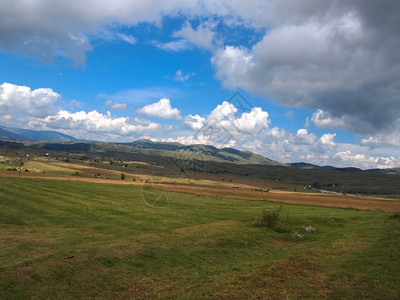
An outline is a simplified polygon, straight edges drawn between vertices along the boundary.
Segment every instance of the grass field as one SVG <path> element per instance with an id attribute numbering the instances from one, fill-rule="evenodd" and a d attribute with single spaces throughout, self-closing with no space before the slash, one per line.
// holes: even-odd
<path id="1" fill-rule="evenodd" d="M 245 200 L 154 189 L 151 185 L 135 186 L 74 181 L 0 177 L 0 299 L 40 298 L 62 299 L 113 298 L 125 299 L 168 298 L 193 299 L 296 299 L 300 298 L 361 299 L 400 299 L 400 219 L 394 214 L 379 210 L 373 211 L 276 203 L 264 200 Z M 280 208 L 280 218 L 274 229 L 257 226 L 263 211 L 269 211 Z M 315 232 L 304 231 L 307 226 L 315 227 Z"/>

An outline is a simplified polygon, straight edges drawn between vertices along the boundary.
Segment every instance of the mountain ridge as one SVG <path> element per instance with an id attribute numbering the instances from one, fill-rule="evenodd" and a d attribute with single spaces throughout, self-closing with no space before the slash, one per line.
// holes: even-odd
<path id="1" fill-rule="evenodd" d="M 15 141 L 43 141 L 66 142 L 76 142 L 80 140 L 72 136 L 68 135 L 55 131 L 48 131 L 36 130 L 17 128 L 12 127 L 0 126 L 0 138 Z"/>
<path id="2" fill-rule="evenodd" d="M 210 145 L 196 144 L 186 145 L 176 142 L 161 142 L 144 139 L 126 143 L 104 143 L 79 139 L 56 131 L 42 131 L 9 127 L 0 125 L 0 140 L 11 141 L 16 141 L 43 142 L 44 148 L 49 150 L 54 149 L 60 149 L 64 148 L 69 151 L 90 151 L 95 144 L 97 149 L 103 148 L 109 150 L 113 148 L 113 145 L 119 145 L 126 151 L 131 151 L 145 155 L 155 155 L 168 157 L 176 159 L 202 160 L 220 162 L 227 162 L 237 164 L 256 164 L 270 166 L 279 166 L 297 169 L 322 170 L 334 170 L 346 172 L 367 172 L 385 174 L 400 174 L 400 168 L 395 168 L 379 169 L 377 168 L 364 170 L 353 167 L 347 167 L 321 166 L 305 162 L 281 163 L 250 151 L 244 150 L 244 151 L 228 147 L 220 148 Z"/>

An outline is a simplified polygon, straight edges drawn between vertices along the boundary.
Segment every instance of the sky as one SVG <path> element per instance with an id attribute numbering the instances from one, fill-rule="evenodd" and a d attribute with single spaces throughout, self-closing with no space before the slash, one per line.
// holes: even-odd
<path id="1" fill-rule="evenodd" d="M 400 0 L 245 0 L 168 0 L 160 1 L 112 0 L 0 0 L 0 124 L 4 126 L 41 130 L 54 130 L 82 139 L 110 142 L 129 142 L 140 139 L 188 144 L 203 144 L 249 150 L 281 162 L 307 162 L 322 165 L 358 167 L 362 169 L 400 167 Z"/>

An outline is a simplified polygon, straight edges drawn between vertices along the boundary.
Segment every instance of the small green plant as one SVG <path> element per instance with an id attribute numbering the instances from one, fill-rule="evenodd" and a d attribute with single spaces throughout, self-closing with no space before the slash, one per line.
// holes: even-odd
<path id="1" fill-rule="evenodd" d="M 395 218 L 400 219 L 400 212 L 396 212 L 389 216 L 390 219 L 397 219 Z"/>
<path id="2" fill-rule="evenodd" d="M 280 216 L 280 212 L 281 208 L 275 208 L 268 211 L 266 210 L 264 210 L 260 219 L 258 225 L 262 227 L 266 227 L 271 229 L 274 230 L 278 227 L 277 226 Z"/>
<path id="3" fill-rule="evenodd" d="M 121 173 L 121 180 L 125 180 L 125 174 L 123 173 Z"/>

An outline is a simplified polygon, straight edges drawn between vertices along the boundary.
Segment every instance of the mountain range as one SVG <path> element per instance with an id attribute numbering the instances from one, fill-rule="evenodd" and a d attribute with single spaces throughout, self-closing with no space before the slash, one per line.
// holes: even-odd
<path id="1" fill-rule="evenodd" d="M 346 172 L 359 172 L 363 170 L 354 167 L 338 168 L 331 166 L 320 166 L 313 164 L 302 162 L 284 164 L 249 151 L 242 151 L 232 148 L 222 148 L 220 149 L 210 145 L 194 144 L 196 145 L 185 145 L 175 142 L 156 142 L 149 140 L 140 140 L 129 143 L 109 143 L 89 142 L 86 140 L 76 139 L 75 137 L 54 131 L 42 131 L 0 126 L 0 140 L 7 141 L 24 141 L 39 142 L 40 146 L 48 150 L 85 151 L 89 151 L 95 149 L 98 151 L 113 151 L 117 146 L 119 150 L 145 155 L 159 156 L 177 159 L 186 159 L 203 161 L 226 162 L 243 165 L 243 164 L 290 167 L 295 169 L 314 170 L 336 170 Z M 366 171 L 374 173 L 387 174 L 400 174 L 400 168 L 392 168 L 390 169 L 371 169 Z"/>
<path id="2" fill-rule="evenodd" d="M 81 141 L 71 136 L 54 131 L 42 131 L 25 129 L 17 128 L 10 127 L 0 126 L 0 140 L 23 141 L 43 141 L 66 142 L 70 142 Z"/>

